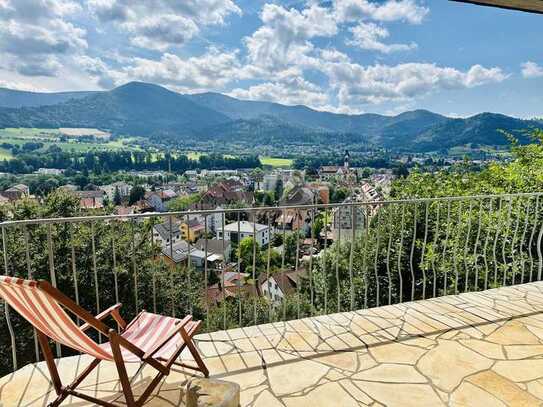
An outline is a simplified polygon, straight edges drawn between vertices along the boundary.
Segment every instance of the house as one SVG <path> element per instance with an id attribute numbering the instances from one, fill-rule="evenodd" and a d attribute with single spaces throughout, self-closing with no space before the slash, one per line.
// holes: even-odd
<path id="1" fill-rule="evenodd" d="M 290 230 L 292 231 L 299 230 L 304 227 L 304 223 L 310 216 L 310 211 L 315 209 L 302 208 L 296 209 L 285 209 L 276 220 L 275 223 L 278 229 L 283 230 L 283 223 L 286 230 Z M 281 202 L 281 205 L 286 206 L 302 206 L 315 204 L 318 196 L 311 188 L 298 186 L 291 190 Z"/>
<path id="2" fill-rule="evenodd" d="M 210 209 L 214 209 L 222 205 L 222 207 L 234 204 L 239 204 L 248 206 L 252 204 L 254 197 L 252 192 L 245 191 L 245 187 L 240 181 L 234 180 L 225 180 L 214 185 L 202 194 L 200 201 L 197 204 L 193 205 L 194 209 L 205 210 Z"/>
<path id="3" fill-rule="evenodd" d="M 195 242 L 197 240 L 202 236 L 205 231 L 205 225 L 199 219 L 195 218 L 190 218 L 181 222 L 180 226 L 181 234 L 182 238 L 191 242 Z"/>
<path id="4" fill-rule="evenodd" d="M 316 203 L 317 197 L 315 193 L 311 188 L 298 186 L 293 188 L 281 201 L 281 205 L 286 206 L 293 206 L 312 205 Z"/>
<path id="5" fill-rule="evenodd" d="M 204 269 L 206 265 L 206 254 L 205 252 L 194 247 L 188 242 L 183 240 L 179 240 L 175 244 L 163 246 L 161 250 L 164 260 L 172 267 L 179 265 L 188 266 L 188 260 L 190 255 L 190 265 L 195 269 Z M 220 270 L 223 264 L 222 256 L 217 254 L 207 253 L 207 266 L 208 270 Z"/>
<path id="6" fill-rule="evenodd" d="M 116 207 L 115 208 L 115 214 L 120 216 L 131 215 L 135 213 L 135 207 L 118 206 Z"/>
<path id="7" fill-rule="evenodd" d="M 265 246 L 270 242 L 271 232 L 267 225 L 244 221 L 230 223 L 224 227 L 224 238 L 234 243 L 237 243 L 247 237 L 253 237 L 256 230 L 256 242 L 261 246 Z M 223 234 L 221 228 L 216 233 L 217 239 L 222 240 Z"/>
<path id="8" fill-rule="evenodd" d="M 303 227 L 304 223 L 304 216 L 302 215 L 300 210 L 292 209 L 286 209 L 281 211 L 280 215 L 276 218 L 274 224 L 277 231 L 283 231 L 281 230 L 290 231 L 294 231 L 299 230 Z"/>
<path id="9" fill-rule="evenodd" d="M 258 296 L 258 290 L 254 283 L 250 283 L 250 275 L 246 273 L 239 273 L 235 271 L 227 271 L 218 275 L 219 282 L 208 287 L 206 294 L 206 300 L 209 305 L 219 305 L 222 301 L 230 299 L 234 300 L 238 298 L 238 296 L 246 299 L 249 298 L 254 298 Z M 224 290 L 223 287 L 223 280 L 224 282 Z"/>
<path id="10" fill-rule="evenodd" d="M 104 192 L 100 190 L 90 190 L 88 191 L 74 191 L 73 193 L 79 198 L 80 202 L 80 207 L 84 209 L 100 209 L 104 207 Z"/>
<path id="11" fill-rule="evenodd" d="M 145 193 L 145 200 L 151 208 L 158 212 L 162 212 L 166 211 L 166 207 L 163 201 L 160 193 L 152 191 Z"/>
<path id="12" fill-rule="evenodd" d="M 362 200 L 369 201 L 373 201 L 382 199 L 382 195 L 378 192 L 374 186 L 368 183 L 364 183 L 361 188 Z"/>
<path id="13" fill-rule="evenodd" d="M 194 245 L 195 248 L 205 252 L 207 249 L 208 254 L 220 255 L 222 259 L 224 252 L 224 260 L 227 264 L 230 261 L 232 249 L 231 241 L 224 239 L 224 243 L 222 239 L 207 239 L 207 243 L 206 242 L 206 239 L 199 239 Z M 208 245 L 206 250 L 206 244 Z M 224 245 L 224 251 L 223 248 L 223 243 Z"/>
<path id="14" fill-rule="evenodd" d="M 153 230 L 153 234 L 154 240 L 162 246 L 169 246 L 171 239 L 171 244 L 175 244 L 181 240 L 184 240 L 181 234 L 180 223 L 177 219 L 172 219 L 171 224 L 169 220 L 160 224 L 154 225 Z"/>
<path id="15" fill-rule="evenodd" d="M 319 179 L 325 181 L 330 180 L 331 178 L 336 176 L 341 167 L 339 166 L 321 166 L 318 171 Z"/>
<path id="16" fill-rule="evenodd" d="M 198 172 L 195 170 L 187 170 L 184 172 L 184 176 L 188 178 L 189 180 L 194 179 L 198 176 Z"/>
<path id="17" fill-rule="evenodd" d="M 133 204 L 132 207 L 133 207 L 135 212 L 140 213 L 154 212 L 156 210 L 144 199 L 142 199 Z"/>
<path id="18" fill-rule="evenodd" d="M 286 297 L 295 294 L 300 283 L 300 279 L 305 273 L 305 269 L 299 268 L 301 269 L 295 270 L 283 271 L 269 275 L 269 276 L 265 273 L 261 273 L 258 279 L 258 288 L 261 296 L 268 298 L 274 305 L 278 304 Z"/>
<path id="19" fill-rule="evenodd" d="M 338 238 L 345 239 L 352 239 L 353 231 L 353 224 L 355 229 L 355 233 L 363 232 L 365 223 L 365 207 L 361 205 L 352 206 L 341 206 L 333 210 L 332 215 L 332 226 L 333 240 L 337 240 Z M 349 203 L 353 202 L 351 198 L 347 198 L 343 203 Z M 354 213 L 354 219 L 352 218 Z"/>
<path id="20" fill-rule="evenodd" d="M 158 191 L 163 202 L 166 202 L 177 197 L 178 197 L 178 193 L 176 193 L 173 189 L 169 188 L 168 188 Z"/>
<path id="21" fill-rule="evenodd" d="M 61 174 L 65 171 L 63 169 L 51 168 L 40 168 L 34 173 L 41 175 L 63 175 Z"/>
<path id="22" fill-rule="evenodd" d="M 29 188 L 27 185 L 23 184 L 16 184 L 2 192 L 2 195 L 7 198 L 11 201 L 15 201 L 29 196 Z"/>
<path id="23" fill-rule="evenodd" d="M 264 174 L 263 179 L 261 183 L 261 189 L 268 192 L 273 191 L 274 191 L 281 176 L 277 173 L 267 173 L 269 174 Z"/>
<path id="24" fill-rule="evenodd" d="M 216 212 L 212 214 L 207 216 L 207 225 L 208 229 L 207 232 L 216 233 L 217 230 L 221 228 L 224 223 L 225 225 L 225 213 L 223 212 Z M 224 208 L 218 207 L 217 206 L 216 210 L 221 210 Z"/>
<path id="25" fill-rule="evenodd" d="M 317 197 L 317 201 L 320 203 L 325 204 L 329 204 L 330 202 L 330 188 L 328 183 L 324 183 L 314 182 L 315 183 L 310 183 L 306 185 L 309 189 L 310 188 Z"/>
<path id="26" fill-rule="evenodd" d="M 115 196 L 116 190 L 118 190 L 121 198 L 129 197 L 132 186 L 131 185 L 121 181 L 118 182 L 115 182 L 111 184 L 107 185 L 100 186 L 99 189 L 103 191 L 107 196 L 110 201 L 113 201 Z"/>

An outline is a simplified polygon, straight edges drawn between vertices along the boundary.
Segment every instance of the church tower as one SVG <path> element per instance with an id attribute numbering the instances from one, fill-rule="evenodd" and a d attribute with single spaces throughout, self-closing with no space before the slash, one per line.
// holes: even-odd
<path id="1" fill-rule="evenodd" d="M 344 162 L 344 169 L 347 173 L 349 171 L 349 167 L 350 155 L 348 151 L 348 150 L 345 151 Z"/>

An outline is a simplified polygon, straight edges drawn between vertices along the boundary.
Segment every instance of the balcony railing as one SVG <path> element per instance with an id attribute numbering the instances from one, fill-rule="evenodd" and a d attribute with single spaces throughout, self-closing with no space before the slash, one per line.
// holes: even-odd
<path id="1" fill-rule="evenodd" d="M 123 311 L 128 319 L 143 309 L 174 316 L 189 314 L 204 320 L 205 330 L 211 331 L 378 306 L 540 280 L 543 268 L 542 242 L 543 234 L 543 194 L 533 193 L 327 204 L 304 206 L 243 208 L 220 210 L 19 220 L 1 223 L 4 274 L 33 279 L 47 279 L 85 308 L 96 313 L 117 302 L 123 302 Z M 37 343 L 29 325 L 2 303 L 3 311 L 0 321 L 0 376 L 25 364 L 40 359 Z M 57 346 L 56 356 L 69 354 L 69 350 Z M 257 238 L 242 240 L 249 235 Z"/>

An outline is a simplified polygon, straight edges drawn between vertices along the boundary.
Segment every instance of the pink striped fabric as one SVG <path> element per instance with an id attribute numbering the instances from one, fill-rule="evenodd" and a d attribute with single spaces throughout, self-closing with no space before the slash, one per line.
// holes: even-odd
<path id="1" fill-rule="evenodd" d="M 82 331 L 67 314 L 57 301 L 45 292 L 39 289 L 35 281 L 5 276 L 0 276 L 0 294 L 6 301 L 14 309 L 37 329 L 50 338 L 59 343 L 101 359 L 112 359 L 111 355 L 107 353 Z"/>
<path id="2" fill-rule="evenodd" d="M 98 344 L 91 339 L 85 332 L 81 330 L 67 314 L 59 303 L 46 292 L 39 289 L 36 281 L 28 280 L 5 276 L 0 276 L 0 295 L 5 301 L 38 330 L 56 342 L 103 360 L 113 360 L 110 343 Z M 127 330 L 122 333 L 123 337 L 138 347 L 144 352 L 151 350 L 166 336 L 171 334 L 180 320 L 173 318 L 147 313 L 141 313 L 137 319 L 130 324 Z M 173 354 L 182 341 L 180 336 L 176 335 L 154 356 L 168 358 Z M 139 358 L 122 347 L 124 362 L 140 362 Z M 195 323 L 189 322 L 186 326 L 187 331 L 192 331 L 195 327 Z"/>
<path id="3" fill-rule="evenodd" d="M 165 316 L 144 312 L 125 329 L 121 336 L 145 352 L 152 350 L 165 338 L 171 335 L 175 330 L 177 325 L 181 320 Z M 176 335 L 171 339 L 152 357 L 168 359 L 171 357 L 182 342 L 181 335 Z M 137 362 L 141 360 L 138 357 L 126 349 L 121 348 L 123 358 L 125 362 Z M 197 324 L 191 321 L 185 325 L 185 329 L 191 334 Z M 109 343 L 105 343 L 99 346 L 106 352 L 111 353 L 111 348 Z"/>

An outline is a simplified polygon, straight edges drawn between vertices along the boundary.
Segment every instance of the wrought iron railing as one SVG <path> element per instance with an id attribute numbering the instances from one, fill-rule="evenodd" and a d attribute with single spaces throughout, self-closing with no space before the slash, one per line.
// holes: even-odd
<path id="1" fill-rule="evenodd" d="M 359 309 L 540 280 L 542 276 L 543 193 L 528 193 L 327 204 L 303 206 L 243 208 L 221 210 L 97 216 L 7 221 L 1 224 L 4 274 L 27 278 L 48 280 L 88 310 L 97 313 L 116 302 L 123 302 L 123 312 L 129 317 L 144 309 L 173 316 L 191 314 L 204 320 L 208 331 Z M 1 302 L 0 332 L 0 373 L 4 374 L 41 357 L 30 326 Z M 200 218 L 204 232 L 198 242 L 186 241 L 178 252 L 174 224 Z M 158 236 L 154 231 L 160 222 L 167 226 L 168 236 Z M 70 352 L 57 345 L 57 357 Z M 221 236 L 211 248 L 211 233 Z M 241 240 L 240 235 L 258 236 L 251 240 Z M 225 236 L 225 229 L 230 229 L 231 243 Z M 227 262 L 228 247 L 233 255 Z"/>

